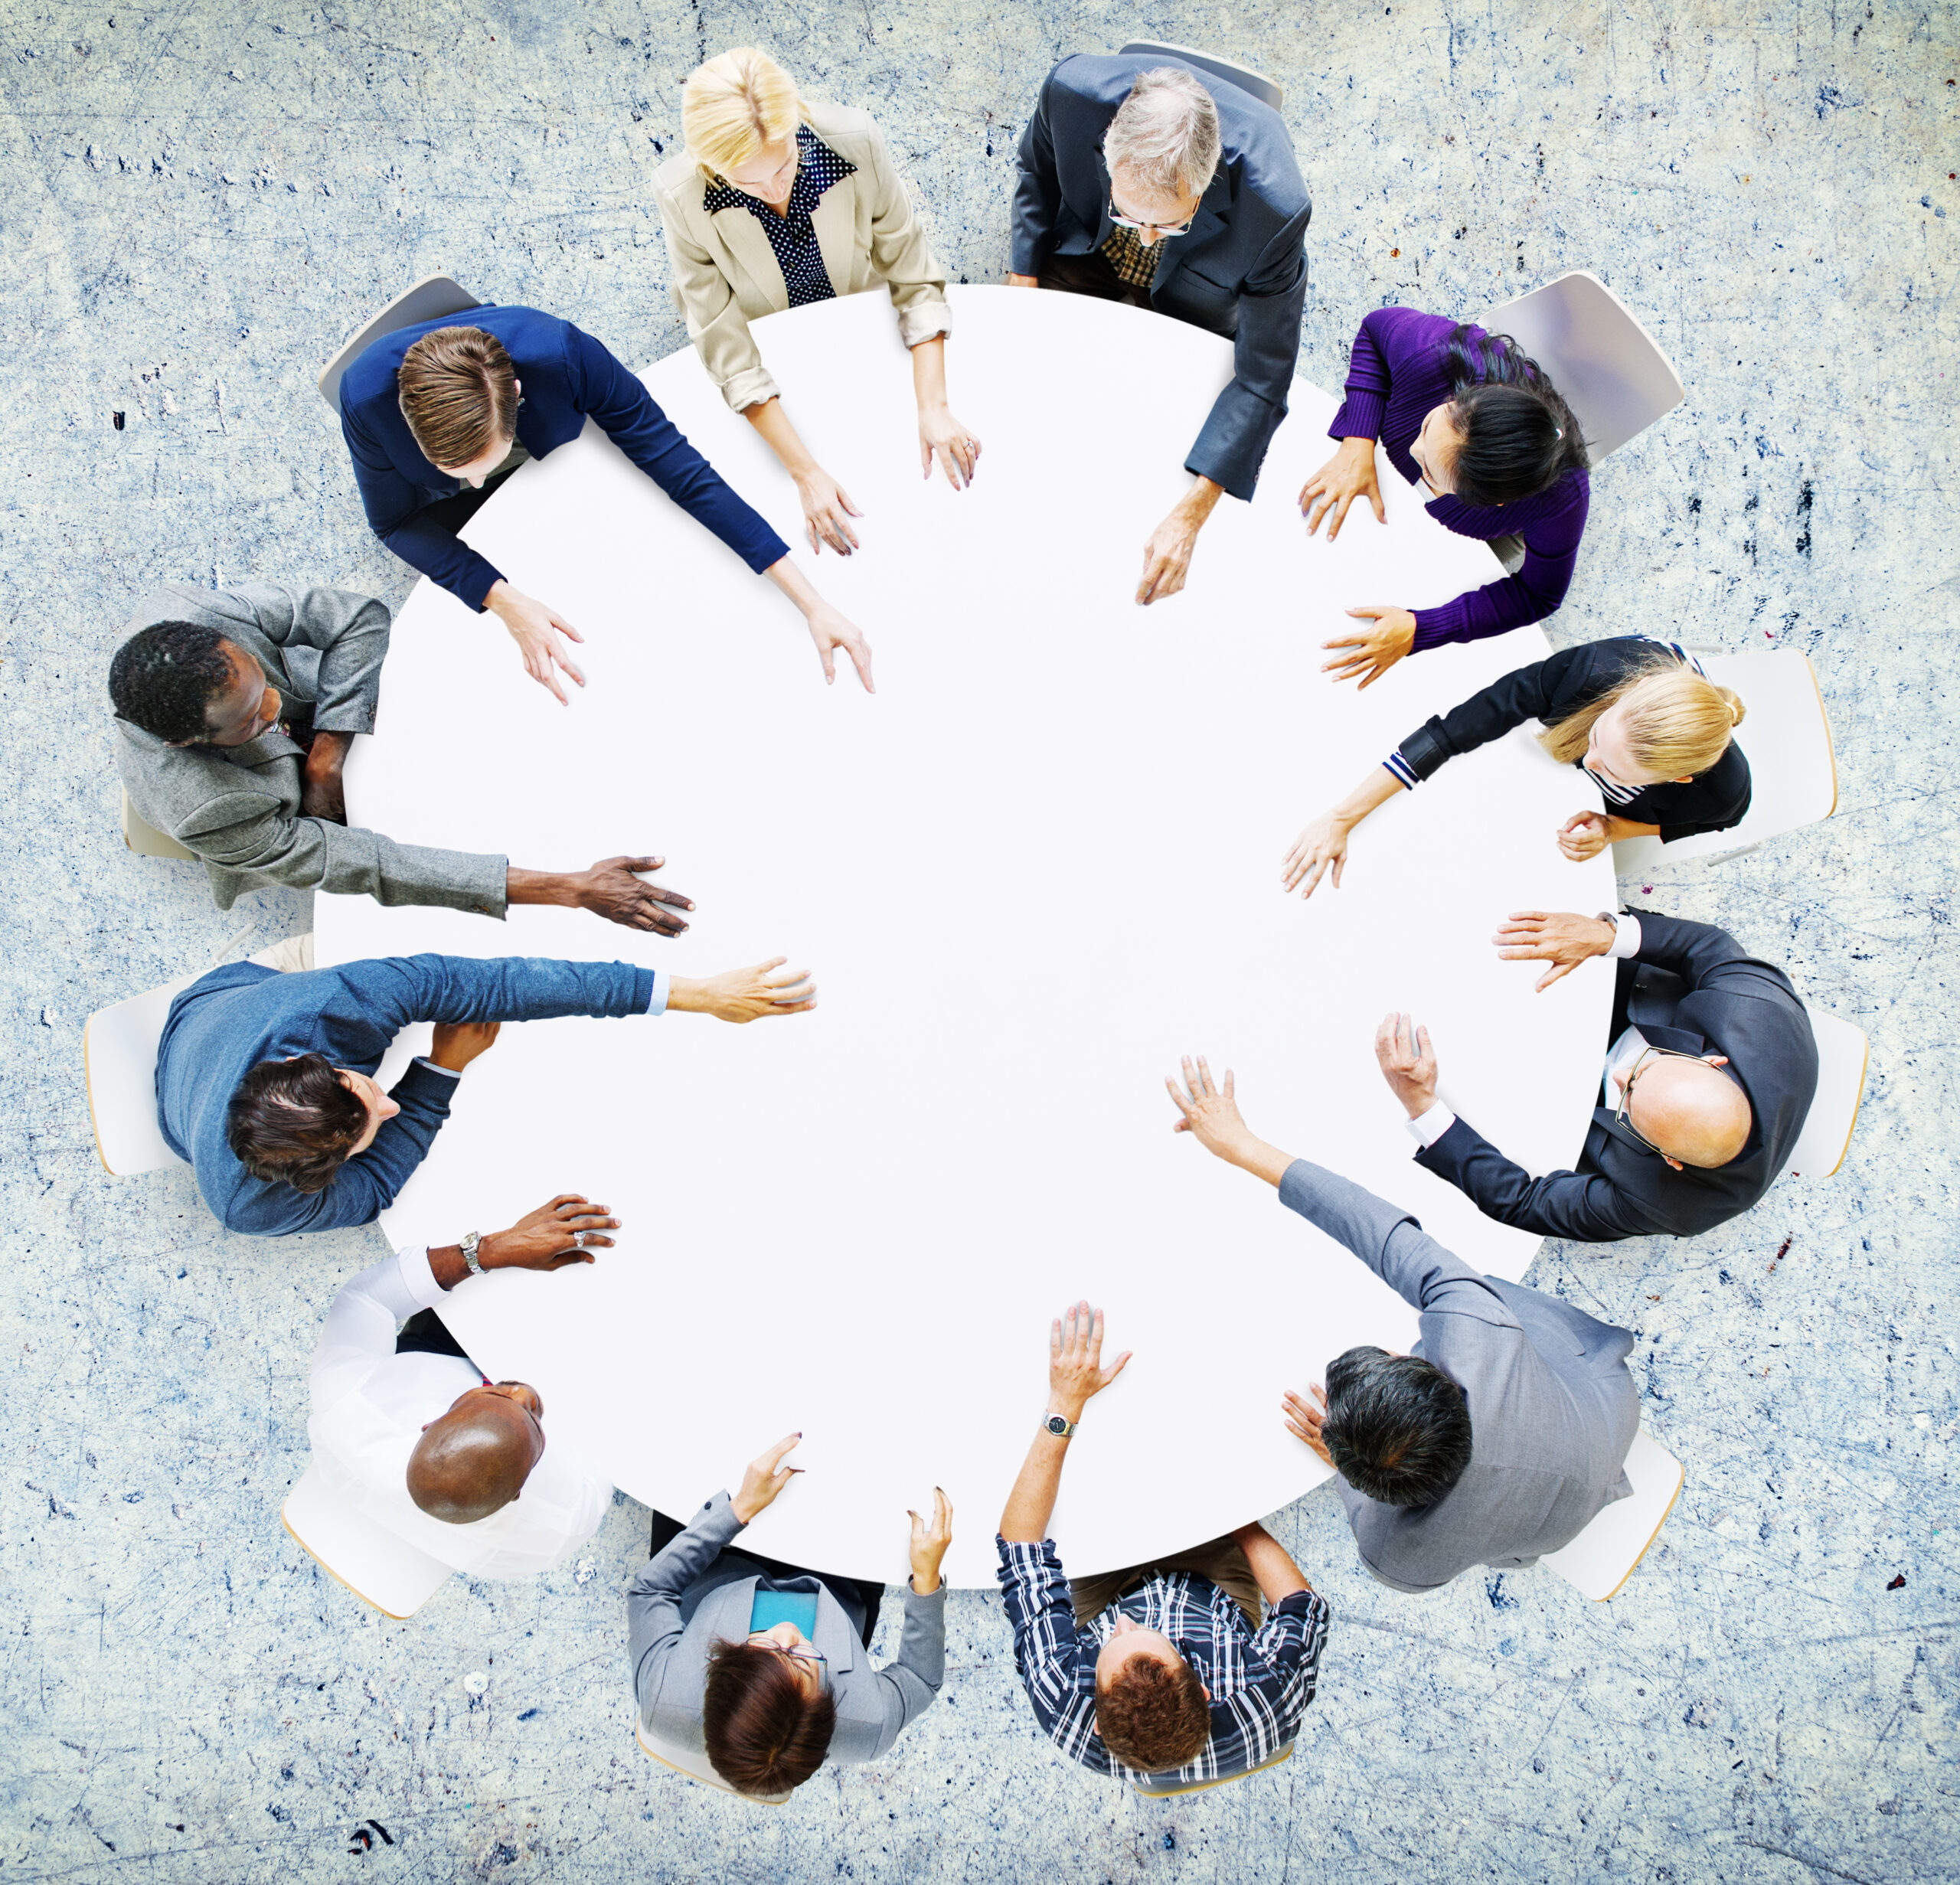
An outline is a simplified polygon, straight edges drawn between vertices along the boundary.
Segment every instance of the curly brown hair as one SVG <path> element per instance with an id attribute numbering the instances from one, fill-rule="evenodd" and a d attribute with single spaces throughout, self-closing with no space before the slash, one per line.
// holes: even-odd
<path id="1" fill-rule="evenodd" d="M 1181 1658 L 1174 1668 L 1152 1653 L 1132 1655 L 1106 1685 L 1099 1681 L 1096 1691 L 1096 1724 L 1108 1751 L 1138 1772 L 1155 1775 L 1188 1765 L 1204 1748 L 1210 1733 L 1210 1708 L 1203 1684 L 1191 1664 Z"/>
<path id="2" fill-rule="evenodd" d="M 760 1798 L 780 1798 L 808 1779 L 822 1763 L 835 1727 L 835 1703 L 828 1691 L 810 1698 L 783 1654 L 759 1645 L 723 1642 L 710 1651 L 704 1697 L 703 1726 L 706 1752 L 717 1772 L 739 1792 Z"/>

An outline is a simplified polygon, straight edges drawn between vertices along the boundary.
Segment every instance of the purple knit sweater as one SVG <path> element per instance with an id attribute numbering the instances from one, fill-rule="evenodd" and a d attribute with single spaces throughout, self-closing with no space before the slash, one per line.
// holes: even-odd
<path id="1" fill-rule="evenodd" d="M 1514 534 L 1525 542 L 1525 557 L 1518 573 L 1465 593 L 1444 606 L 1419 611 L 1412 652 L 1448 642 L 1481 639 L 1544 619 L 1559 609 L 1569 586 L 1589 507 L 1588 473 L 1573 470 L 1540 495 L 1499 506 L 1472 507 L 1449 495 L 1427 502 L 1429 513 L 1454 533 L 1484 541 Z M 1444 346 L 1457 322 L 1403 306 L 1377 309 L 1364 318 L 1354 345 L 1344 403 L 1329 430 L 1334 439 L 1364 436 L 1380 439 L 1396 470 L 1413 485 L 1421 475 L 1409 451 L 1429 411 L 1452 395 L 1444 366 Z"/>

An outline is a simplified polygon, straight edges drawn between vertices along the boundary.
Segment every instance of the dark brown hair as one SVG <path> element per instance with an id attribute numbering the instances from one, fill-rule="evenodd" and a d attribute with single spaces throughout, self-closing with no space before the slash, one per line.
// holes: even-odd
<path id="1" fill-rule="evenodd" d="M 835 1703 L 827 1690 L 813 1699 L 806 1696 L 787 1656 L 754 1644 L 723 1642 L 710 1651 L 704 1700 L 703 1724 L 707 1757 L 717 1773 L 740 1793 L 764 1798 L 782 1796 L 809 1779 L 822 1763 L 835 1728 Z"/>
<path id="2" fill-rule="evenodd" d="M 318 1193 L 332 1181 L 367 1127 L 368 1112 L 363 1101 L 344 1083 L 335 1064 L 319 1053 L 309 1053 L 290 1060 L 264 1060 L 250 1070 L 232 1095 L 227 1116 L 227 1142 L 249 1173 L 262 1180 L 286 1184 L 305 1194 Z"/>
<path id="3" fill-rule="evenodd" d="M 450 326 L 424 335 L 407 349 L 397 375 L 398 404 L 418 446 L 436 468 L 453 469 L 471 463 L 495 443 L 514 439 L 518 400 L 515 368 L 501 341 L 481 328 Z"/>
<path id="4" fill-rule="evenodd" d="M 1152 1654 L 1136 1654 L 1123 1663 L 1108 1685 L 1097 1685 L 1096 1710 L 1096 1727 L 1109 1752 L 1137 1772 L 1156 1775 L 1181 1768 L 1194 1759 L 1206 1744 L 1210 1732 L 1210 1710 L 1202 1682 L 1188 1662 L 1181 1659 L 1174 1668 Z"/>

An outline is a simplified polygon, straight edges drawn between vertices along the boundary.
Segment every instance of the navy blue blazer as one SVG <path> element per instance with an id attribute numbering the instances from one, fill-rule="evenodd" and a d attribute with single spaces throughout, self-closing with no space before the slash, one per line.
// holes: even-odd
<path id="1" fill-rule="evenodd" d="M 371 1075 L 397 1033 L 416 1022 L 514 1021 L 568 1016 L 623 1016 L 645 1013 L 653 996 L 653 972 L 630 965 L 521 958 L 482 960 L 426 954 L 286 974 L 248 962 L 227 965 L 201 978 L 173 1001 L 160 1041 L 155 1078 L 159 1127 L 171 1149 L 193 1165 L 204 1201 L 228 1229 L 266 1237 L 368 1223 L 390 1204 L 425 1156 L 447 1115 L 457 1080 L 416 1060 L 390 1091 L 401 1110 L 322 1191 L 311 1194 L 252 1177 L 238 1161 L 225 1136 L 228 1103 L 244 1074 L 260 1062 L 317 1050 L 338 1065 Z"/>
<path id="2" fill-rule="evenodd" d="M 1806 1011 L 1783 971 L 1749 955 L 1731 935 L 1717 927 L 1641 910 L 1642 947 L 1636 958 L 1621 960 L 1609 1043 L 1631 1022 L 1655 1047 L 1729 1057 L 1728 1073 L 1742 1086 L 1752 1109 L 1751 1131 L 1739 1156 L 1720 1168 L 1674 1170 L 1602 1106 L 1596 1109 L 1578 1171 L 1557 1171 L 1536 1178 L 1501 1154 L 1459 1117 L 1418 1161 L 1459 1186 L 1486 1215 L 1540 1235 L 1595 1242 L 1655 1234 L 1697 1235 L 1751 1208 L 1780 1174 L 1814 1099 L 1819 1069 L 1815 1037 Z"/>
<path id="3" fill-rule="evenodd" d="M 1138 73 L 1165 66 L 1184 66 L 1213 94 L 1223 139 L 1220 162 L 1187 234 L 1157 244 L 1158 265 L 1150 295 L 1153 309 L 1234 339 L 1234 379 L 1220 394 L 1185 462 L 1187 469 L 1249 501 L 1272 435 L 1284 417 L 1299 345 L 1307 277 L 1303 240 L 1312 207 L 1284 123 L 1270 108 L 1227 82 L 1172 58 L 1078 55 L 1063 60 L 1049 74 L 1021 141 L 1011 230 L 1012 272 L 1037 277 L 1047 254 L 1083 255 L 1099 250 L 1112 233 L 1109 174 L 1102 152 L 1104 134 Z M 1089 387 L 1088 397 L 1119 397 L 1119 389 Z"/>
<path id="4" fill-rule="evenodd" d="M 515 436 L 531 458 L 541 458 L 578 436 L 589 416 L 660 488 L 760 573 L 789 554 L 787 544 L 716 472 L 650 397 L 642 384 L 602 345 L 570 322 L 528 307 L 488 305 L 400 329 L 376 340 L 348 368 L 341 384 L 341 426 L 370 525 L 394 554 L 476 610 L 502 573 L 426 512 L 463 488 L 433 466 L 418 447 L 400 408 L 397 377 L 406 351 L 426 333 L 465 325 L 494 335 L 510 355 L 521 387 Z"/>

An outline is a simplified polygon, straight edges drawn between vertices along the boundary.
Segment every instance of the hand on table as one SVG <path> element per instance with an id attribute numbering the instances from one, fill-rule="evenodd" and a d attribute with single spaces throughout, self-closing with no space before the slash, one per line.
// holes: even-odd
<path id="1" fill-rule="evenodd" d="M 1322 1436 L 1326 1406 L 1325 1387 L 1316 1382 L 1309 1390 L 1310 1399 L 1299 1397 L 1289 1390 L 1284 1393 L 1282 1409 L 1288 1429 L 1297 1438 L 1302 1440 L 1321 1460 L 1331 1468 L 1336 1465 Z"/>
<path id="2" fill-rule="evenodd" d="M 805 617 L 809 631 L 818 650 L 828 684 L 835 681 L 834 651 L 841 648 L 850 658 L 866 693 L 875 693 L 871 671 L 872 652 L 861 632 L 841 612 L 820 600 Z"/>
<path id="3" fill-rule="evenodd" d="M 919 1595 L 930 1595 L 939 1588 L 941 1563 L 951 1541 L 952 1508 L 944 1491 L 936 1487 L 933 1515 L 929 1524 L 916 1511 L 907 1512 L 911 1522 L 910 1553 L 913 1589 Z"/>
<path id="4" fill-rule="evenodd" d="M 788 959 L 779 957 L 751 967 L 732 969 L 704 980 L 672 977 L 667 1007 L 675 1012 L 702 1012 L 732 1024 L 744 1024 L 757 1018 L 804 1012 L 816 1006 L 816 987 L 808 971 L 785 968 Z"/>
<path id="5" fill-rule="evenodd" d="M 1385 509 L 1377 478 L 1374 439 L 1355 438 L 1344 440 L 1334 455 L 1311 476 L 1299 493 L 1299 507 L 1307 518 L 1309 535 L 1315 534 L 1323 517 L 1328 520 L 1328 541 L 1335 539 L 1351 503 L 1357 498 L 1367 498 L 1379 522 L 1385 524 Z"/>
<path id="6" fill-rule="evenodd" d="M 1426 1027 L 1416 1027 L 1411 1016 L 1399 1012 L 1387 1015 L 1378 1027 L 1375 1045 L 1379 1063 L 1390 1087 L 1411 1119 L 1419 1118 L 1435 1104 L 1439 1069 Z"/>
<path id="7" fill-rule="evenodd" d="M 656 871 L 665 867 L 662 857 L 622 855 L 599 861 L 574 878 L 574 893 L 578 907 L 622 926 L 670 936 L 684 933 L 690 926 L 672 913 L 675 909 L 692 910 L 694 901 L 680 893 L 646 884 L 636 873 Z"/>
<path id="8" fill-rule="evenodd" d="M 813 553 L 820 555 L 822 546 L 827 542 L 840 556 L 848 556 L 860 546 L 848 519 L 864 515 L 833 478 L 820 466 L 813 464 L 808 472 L 795 479 L 805 518 L 807 537 Z"/>
<path id="9" fill-rule="evenodd" d="M 554 1271 L 572 1263 L 594 1263 L 593 1247 L 612 1247 L 615 1240 L 601 1233 L 619 1227 L 619 1220 L 608 1214 L 606 1206 L 591 1203 L 580 1194 L 562 1194 L 524 1216 L 511 1228 L 479 1239 L 478 1259 L 485 1269 L 511 1269 Z"/>
<path id="10" fill-rule="evenodd" d="M 433 1048 L 428 1057 L 435 1065 L 459 1073 L 495 1044 L 501 1024 L 495 1022 L 471 1022 L 468 1023 L 439 1023 L 434 1027 Z"/>
<path id="11" fill-rule="evenodd" d="M 740 1489 L 731 1503 L 737 1517 L 745 1525 L 769 1506 L 789 1482 L 805 1469 L 783 1466 L 781 1462 L 801 1442 L 801 1431 L 789 1434 L 753 1461 L 746 1467 Z"/>
<path id="12" fill-rule="evenodd" d="M 982 449 L 980 443 L 942 402 L 919 408 L 919 430 L 923 476 L 929 481 L 936 459 L 953 488 L 961 490 L 973 481 Z"/>
<path id="13" fill-rule="evenodd" d="M 498 616 L 521 649 L 527 672 L 563 704 L 569 704 L 554 668 L 561 669 L 580 686 L 585 685 L 584 676 L 560 645 L 559 635 L 582 643 L 583 637 L 567 620 L 547 605 L 528 596 L 500 578 L 485 596 L 483 606 Z"/>
<path id="14" fill-rule="evenodd" d="M 1006 285 L 1020 288 L 1038 288 L 1039 283 L 1037 276 L 1009 272 L 1005 276 Z"/>
<path id="15" fill-rule="evenodd" d="M 1348 852 L 1351 825 L 1334 812 L 1322 815 L 1302 829 L 1284 861 L 1283 889 L 1290 891 L 1298 886 L 1303 899 L 1309 897 L 1331 867 L 1332 887 L 1338 890 Z"/>
<path id="16" fill-rule="evenodd" d="M 1346 613 L 1351 617 L 1366 620 L 1367 626 L 1344 638 L 1324 642 L 1325 649 L 1347 650 L 1323 665 L 1322 672 L 1334 671 L 1338 681 L 1361 677 L 1360 691 L 1364 690 L 1411 652 L 1417 623 L 1414 613 L 1400 607 L 1370 606 L 1349 609 Z"/>
<path id="17" fill-rule="evenodd" d="M 1051 1325 L 1049 1409 L 1072 1422 L 1079 1421 L 1087 1400 L 1112 1383 L 1126 1366 L 1132 1353 L 1126 1351 L 1106 1370 L 1100 1362 L 1104 1338 L 1104 1315 L 1100 1308 L 1092 1309 L 1085 1299 L 1070 1308 Z"/>
<path id="18" fill-rule="evenodd" d="M 1142 572 L 1134 599 L 1143 606 L 1177 594 L 1184 588 L 1195 544 L 1204 520 L 1181 501 L 1158 526 L 1146 544 Z"/>
<path id="19" fill-rule="evenodd" d="M 1504 960 L 1546 960 L 1554 965 L 1537 982 L 1534 992 L 1543 992 L 1587 959 L 1608 954 L 1617 938 L 1617 926 L 1609 920 L 1572 913 L 1551 914 L 1535 910 L 1514 912 L 1505 919 L 1492 939 Z"/>
<path id="20" fill-rule="evenodd" d="M 1562 854 L 1570 861 L 1585 861 L 1596 855 L 1614 840 L 1613 820 L 1602 813 L 1588 811 L 1575 815 L 1558 831 L 1557 842 Z"/>

